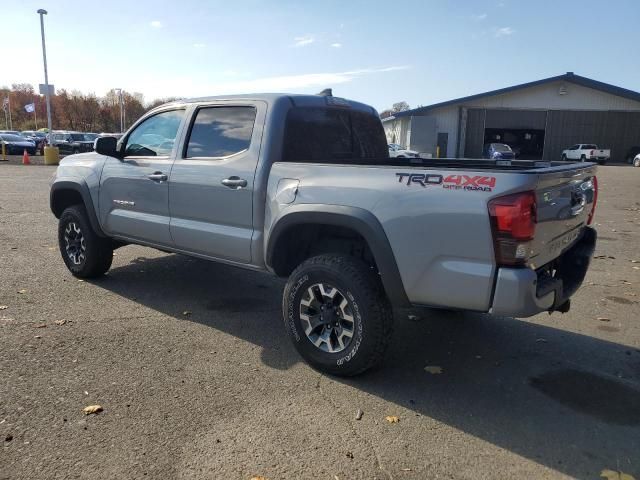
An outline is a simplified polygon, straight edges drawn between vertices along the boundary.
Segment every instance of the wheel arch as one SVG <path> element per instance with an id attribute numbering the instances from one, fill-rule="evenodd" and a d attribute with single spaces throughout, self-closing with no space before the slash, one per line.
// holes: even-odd
<path id="1" fill-rule="evenodd" d="M 85 207 L 91 226 L 98 236 L 106 237 L 99 223 L 91 196 L 87 185 L 83 182 L 68 181 L 57 181 L 52 184 L 50 192 L 50 209 L 56 218 L 60 218 L 64 210 L 71 205 L 81 204 Z"/>
<path id="2" fill-rule="evenodd" d="M 267 267 L 279 276 L 287 276 L 297 265 L 287 262 L 285 257 L 289 249 L 291 235 L 307 228 L 321 231 L 325 229 L 340 229 L 340 231 L 349 232 L 363 240 L 373 259 L 380 275 L 384 289 L 391 303 L 397 306 L 409 306 L 409 302 L 391 246 L 382 226 L 376 217 L 369 211 L 356 207 L 333 205 L 316 205 L 306 204 L 288 208 L 285 212 L 274 224 L 267 239 L 265 260 Z M 304 242 L 304 238 L 295 237 L 296 246 Z M 298 260 L 309 258 L 298 255 Z"/>

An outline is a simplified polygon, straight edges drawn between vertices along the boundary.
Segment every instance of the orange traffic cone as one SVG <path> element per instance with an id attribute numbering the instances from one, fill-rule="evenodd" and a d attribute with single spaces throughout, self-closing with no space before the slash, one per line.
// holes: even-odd
<path id="1" fill-rule="evenodd" d="M 28 153 L 26 149 L 24 149 L 23 155 L 23 159 L 22 161 L 23 165 L 30 165 L 30 159 Z"/>

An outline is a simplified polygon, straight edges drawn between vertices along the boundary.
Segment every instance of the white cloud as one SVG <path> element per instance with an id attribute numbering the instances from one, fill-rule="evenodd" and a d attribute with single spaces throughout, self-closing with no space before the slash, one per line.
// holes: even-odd
<path id="1" fill-rule="evenodd" d="M 483 14 L 474 15 L 473 19 L 474 18 L 477 21 L 482 21 L 484 20 L 489 16 L 485 13 L 481 13 Z"/>
<path id="2" fill-rule="evenodd" d="M 332 42 L 331 47 L 336 48 L 341 48 L 342 46 L 342 44 L 338 42 L 334 43 L 333 44 Z"/>
<path id="3" fill-rule="evenodd" d="M 497 38 L 505 36 L 509 36 L 515 33 L 515 29 L 511 27 L 503 27 L 495 30 L 494 35 Z"/>
<path id="4" fill-rule="evenodd" d="M 223 83 L 211 85 L 207 87 L 213 94 L 220 93 L 229 93 L 274 92 L 281 91 L 302 90 L 314 87 L 329 86 L 350 82 L 359 77 L 375 74 L 409 69 L 409 66 L 390 66 L 392 67 L 372 68 L 333 73 L 316 73 L 259 78 L 250 80 L 238 81 L 231 83 Z"/>
<path id="5" fill-rule="evenodd" d="M 207 45 L 203 43 L 195 43 L 194 42 L 193 47 L 198 48 L 203 48 Z"/>
<path id="6" fill-rule="evenodd" d="M 158 20 L 154 20 L 150 22 L 150 26 L 154 28 L 160 28 L 162 27 L 162 23 Z"/>
<path id="7" fill-rule="evenodd" d="M 302 47 L 314 43 L 315 39 L 314 36 L 310 35 L 305 35 L 303 36 L 295 37 L 294 40 L 294 45 L 292 46 L 298 47 Z"/>

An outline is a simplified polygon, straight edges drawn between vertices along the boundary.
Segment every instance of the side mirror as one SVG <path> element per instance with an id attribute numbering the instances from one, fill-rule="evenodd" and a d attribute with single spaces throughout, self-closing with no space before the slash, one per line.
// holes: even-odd
<path id="1" fill-rule="evenodd" d="M 119 158 L 119 153 L 116 148 L 117 144 L 117 139 L 114 137 L 98 137 L 94 142 L 94 150 L 99 154 Z"/>

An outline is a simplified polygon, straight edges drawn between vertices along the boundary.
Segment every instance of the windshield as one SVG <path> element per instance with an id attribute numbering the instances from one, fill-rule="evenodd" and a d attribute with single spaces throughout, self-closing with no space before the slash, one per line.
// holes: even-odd
<path id="1" fill-rule="evenodd" d="M 492 146 L 495 151 L 502 152 L 511 152 L 512 150 L 510 146 L 505 144 L 492 144 Z"/>

